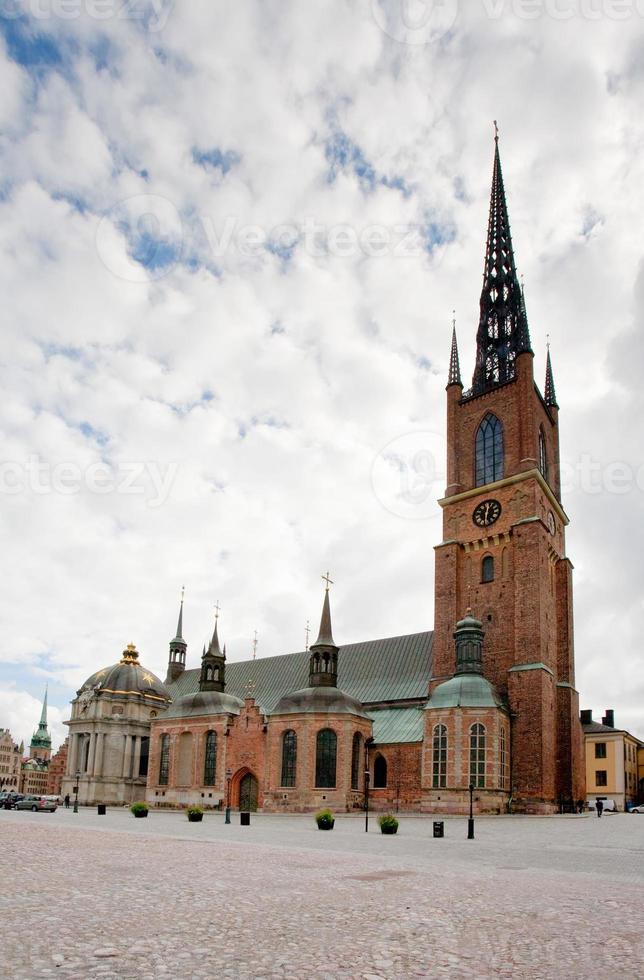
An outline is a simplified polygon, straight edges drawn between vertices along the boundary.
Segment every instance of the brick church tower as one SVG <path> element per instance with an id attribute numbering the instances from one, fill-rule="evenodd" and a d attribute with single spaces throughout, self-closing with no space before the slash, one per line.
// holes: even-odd
<path id="1" fill-rule="evenodd" d="M 464 392 L 454 331 L 447 394 L 447 490 L 440 504 L 443 509 L 443 542 L 436 548 L 434 661 L 430 690 L 456 674 L 454 627 L 469 606 L 484 631 L 483 673 L 507 705 L 510 717 L 510 769 L 508 790 L 515 810 L 550 812 L 562 801 L 585 796 L 582 756 L 582 740 L 574 673 L 572 592 L 572 566 L 565 551 L 565 528 L 569 521 L 561 505 L 559 462 L 559 415 L 549 354 L 543 395 L 534 382 L 533 358 L 524 298 L 516 273 L 497 137 L 495 143 L 492 187 L 473 386 Z"/>

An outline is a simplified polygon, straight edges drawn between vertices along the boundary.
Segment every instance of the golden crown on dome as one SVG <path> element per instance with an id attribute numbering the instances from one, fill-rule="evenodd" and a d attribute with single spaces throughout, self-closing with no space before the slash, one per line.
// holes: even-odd
<path id="1" fill-rule="evenodd" d="M 138 653 L 134 644 L 129 643 L 123 653 L 120 663 L 123 664 L 138 664 Z"/>

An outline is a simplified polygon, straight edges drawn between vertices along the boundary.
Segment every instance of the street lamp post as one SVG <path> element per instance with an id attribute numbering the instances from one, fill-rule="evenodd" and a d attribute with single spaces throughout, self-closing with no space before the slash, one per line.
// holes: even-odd
<path id="1" fill-rule="evenodd" d="M 231 785 L 232 769 L 228 768 L 226 771 L 227 786 L 226 801 L 225 820 L 225 824 L 231 824 L 230 813 L 230 789 Z"/>
<path id="2" fill-rule="evenodd" d="M 369 750 L 370 746 L 373 741 L 373 737 L 365 738 L 365 772 L 364 776 L 365 780 L 365 832 L 368 832 L 369 814 L 369 791 L 370 779 L 369 756 Z"/>
<path id="3" fill-rule="evenodd" d="M 73 810 L 74 813 L 78 813 L 78 802 L 79 782 L 81 773 L 78 769 L 75 774 L 75 784 L 74 788 L 75 796 Z"/>
<path id="4" fill-rule="evenodd" d="M 467 839 L 469 840 L 474 839 L 474 829 L 473 806 L 473 799 L 474 785 L 470 783 L 469 788 L 469 809 L 468 830 Z"/>

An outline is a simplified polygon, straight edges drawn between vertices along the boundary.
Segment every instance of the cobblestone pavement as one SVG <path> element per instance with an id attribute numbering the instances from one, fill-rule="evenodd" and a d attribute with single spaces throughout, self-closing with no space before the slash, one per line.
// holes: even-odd
<path id="1" fill-rule="evenodd" d="M 338 817 L 334 832 L 318 832 L 310 816 L 253 816 L 250 828 L 240 828 L 238 815 L 225 827 L 222 814 L 207 814 L 202 824 L 188 824 L 184 814 L 152 812 L 147 820 L 136 820 L 125 810 L 112 810 L 103 818 L 90 809 L 52 814 L 0 811 L 1 947 L 0 975 L 19 980 L 54 978 L 140 980 L 206 978 L 322 980 L 432 977 L 537 979 L 591 977 L 641 978 L 644 972 L 644 816 L 626 815 L 539 818 L 505 817 L 476 819 L 476 840 L 467 842 L 465 820 L 447 817 L 445 839 L 432 839 L 432 818 L 402 815 L 398 836 L 381 836 L 374 818 L 367 835 L 361 816 Z"/>

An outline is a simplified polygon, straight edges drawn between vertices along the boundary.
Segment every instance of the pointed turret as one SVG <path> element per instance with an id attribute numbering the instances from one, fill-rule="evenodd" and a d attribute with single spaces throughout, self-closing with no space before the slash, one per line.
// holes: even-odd
<path id="1" fill-rule="evenodd" d="M 327 582 L 318 638 L 310 649 L 309 678 L 309 687 L 319 686 L 337 687 L 338 647 L 335 643 L 332 633 L 329 592 L 330 579 L 328 574 L 322 578 Z"/>
<path id="2" fill-rule="evenodd" d="M 30 757 L 36 759 L 43 761 L 47 761 L 51 753 L 51 738 L 47 726 L 47 710 L 48 688 L 46 685 L 40 719 L 37 730 L 33 734 L 30 744 Z"/>
<path id="3" fill-rule="evenodd" d="M 182 635 L 183 623 L 183 610 L 185 589 L 182 587 L 180 606 L 178 618 L 177 629 L 175 637 L 170 642 L 168 668 L 165 682 L 170 683 L 174 681 L 182 674 L 185 669 L 186 664 L 187 644 Z"/>
<path id="4" fill-rule="evenodd" d="M 501 165 L 497 129 L 496 133 L 491 195 L 477 343 L 476 363 L 470 395 L 477 395 L 515 378 L 515 359 L 520 353 L 531 352 L 529 330 L 523 295 L 517 276 Z"/>
<path id="5" fill-rule="evenodd" d="M 221 651 L 218 633 L 218 605 L 213 634 L 207 650 L 204 644 L 199 683 L 199 691 L 214 691 L 223 692 L 225 688 L 225 671 L 226 651 Z"/>
<path id="6" fill-rule="evenodd" d="M 454 320 L 451 347 L 449 374 L 447 387 L 454 385 L 462 386 L 458 348 L 457 341 L 455 321 Z"/>
<path id="7" fill-rule="evenodd" d="M 545 385 L 544 390 L 544 399 L 547 406 L 557 408 L 559 407 L 557 403 L 549 347 L 547 353 Z"/>

